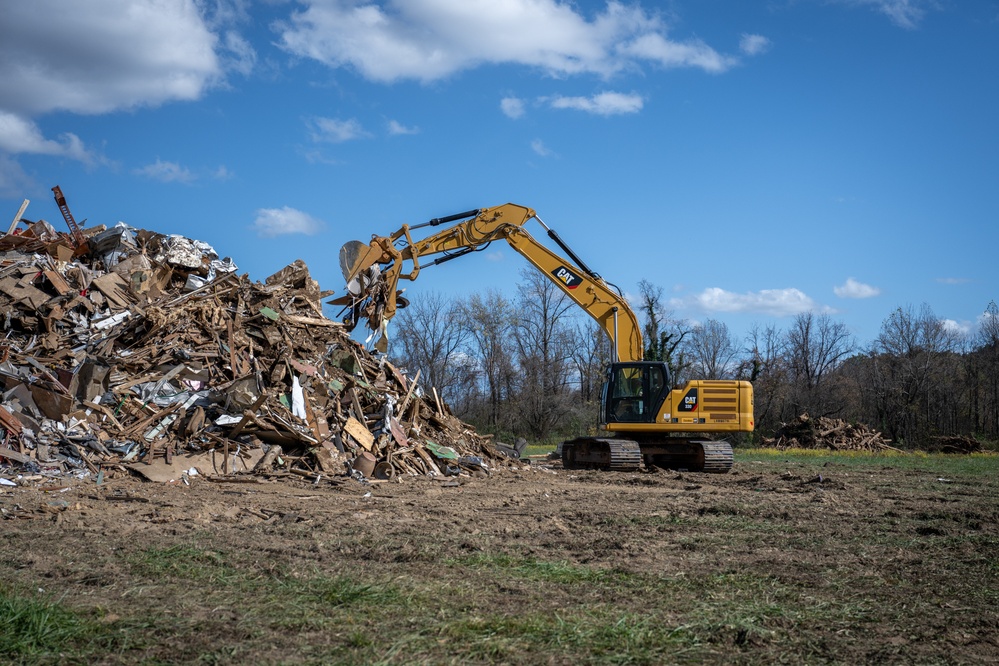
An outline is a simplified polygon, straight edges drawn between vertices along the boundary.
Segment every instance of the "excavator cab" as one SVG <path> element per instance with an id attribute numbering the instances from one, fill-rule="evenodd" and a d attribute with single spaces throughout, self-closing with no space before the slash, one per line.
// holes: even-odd
<path id="1" fill-rule="evenodd" d="M 601 423 L 654 423 L 663 401 L 666 397 L 670 383 L 668 370 L 665 364 L 660 362 L 630 362 L 628 363 L 614 363 L 609 366 L 607 382 L 604 384 L 601 405 Z"/>

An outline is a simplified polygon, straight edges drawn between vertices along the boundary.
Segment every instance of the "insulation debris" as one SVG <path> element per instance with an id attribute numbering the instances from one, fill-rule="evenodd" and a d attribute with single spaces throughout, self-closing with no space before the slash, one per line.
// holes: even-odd
<path id="1" fill-rule="evenodd" d="M 129 472 L 162 482 L 189 483 L 195 477 L 320 479 L 354 478 L 367 482 L 417 476 L 486 475 L 504 456 L 436 399 L 425 400 L 419 382 L 352 339 L 342 325 L 323 316 L 322 301 L 326 296 L 300 259 L 259 283 L 237 274 L 236 264 L 201 241 L 119 225 L 76 230 L 80 236 L 58 232 L 48 222 L 23 220 L 23 206 L 9 232 L 0 236 L 0 477 L 16 483 L 18 478 L 70 475 L 101 480 Z"/>

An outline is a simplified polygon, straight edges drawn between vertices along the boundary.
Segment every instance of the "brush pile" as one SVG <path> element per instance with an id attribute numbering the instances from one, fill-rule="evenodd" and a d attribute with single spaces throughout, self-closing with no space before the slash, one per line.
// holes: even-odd
<path id="1" fill-rule="evenodd" d="M 812 418 L 807 414 L 802 414 L 794 421 L 788 424 L 783 424 L 776 432 L 774 438 L 763 438 L 765 445 L 780 449 L 828 449 L 836 451 L 865 451 L 876 452 L 893 449 L 891 441 L 884 438 L 880 432 L 860 424 L 851 424 L 842 420 L 825 417 Z"/>

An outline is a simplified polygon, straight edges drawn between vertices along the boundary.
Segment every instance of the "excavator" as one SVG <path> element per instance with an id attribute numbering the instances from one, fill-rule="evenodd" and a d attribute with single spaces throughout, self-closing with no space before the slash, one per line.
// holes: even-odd
<path id="1" fill-rule="evenodd" d="M 709 437 L 754 430 L 752 383 L 744 380 L 690 380 L 680 388 L 673 388 L 668 367 L 664 362 L 643 360 L 644 348 L 638 318 L 621 293 L 588 267 L 531 208 L 509 203 L 497 206 L 466 211 L 411 226 L 405 224 L 389 236 L 372 236 L 371 242 L 351 241 L 342 246 L 339 259 L 347 285 L 347 294 L 328 303 L 343 306 L 344 323 L 350 330 L 362 319 L 367 319 L 372 338 L 380 333 L 374 349 L 385 352 L 387 344 L 387 323 L 407 303 L 398 287 L 399 279 L 416 280 L 422 267 L 440 264 L 486 248 L 491 242 L 502 239 L 556 285 L 603 328 L 611 340 L 614 353 L 601 394 L 600 423 L 609 436 L 580 437 L 561 444 L 561 456 L 565 469 L 589 468 L 628 471 L 640 469 L 641 465 L 700 472 L 725 473 L 733 466 L 733 453 L 730 444 Z M 534 238 L 524 227 L 528 221 L 536 220 L 551 239 L 569 258 L 564 258 Z M 412 236 L 417 230 L 446 225 L 444 229 L 418 240 Z"/>

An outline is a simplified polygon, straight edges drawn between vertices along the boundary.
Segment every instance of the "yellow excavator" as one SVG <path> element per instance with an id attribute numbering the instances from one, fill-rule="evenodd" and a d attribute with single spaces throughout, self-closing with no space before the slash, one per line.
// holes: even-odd
<path id="1" fill-rule="evenodd" d="M 566 469 L 593 468 L 627 471 L 639 469 L 641 465 L 725 474 L 733 464 L 732 448 L 727 442 L 708 439 L 710 435 L 753 431 L 753 386 L 747 381 L 725 380 L 692 380 L 674 390 L 666 363 L 643 360 L 643 342 L 638 319 L 622 295 L 588 267 L 530 208 L 510 203 L 446 216 L 413 226 L 404 225 L 389 236 L 373 236 L 371 242 L 350 241 L 340 249 L 340 264 L 347 282 L 347 295 L 329 302 L 344 307 L 346 325 L 352 329 L 360 319 L 367 319 L 372 336 L 381 334 L 374 347 L 385 352 L 387 323 L 406 302 L 398 288 L 399 279 L 416 280 L 424 257 L 439 255 L 424 265 L 436 265 L 485 248 L 491 242 L 502 239 L 553 282 L 601 326 L 612 341 L 616 358 L 610 363 L 601 396 L 600 425 L 612 435 L 604 437 L 581 437 L 561 444 L 562 463 Z M 523 226 L 534 218 L 570 259 L 565 259 L 537 241 Z M 445 229 L 419 240 L 413 238 L 412 231 L 446 225 Z"/>

